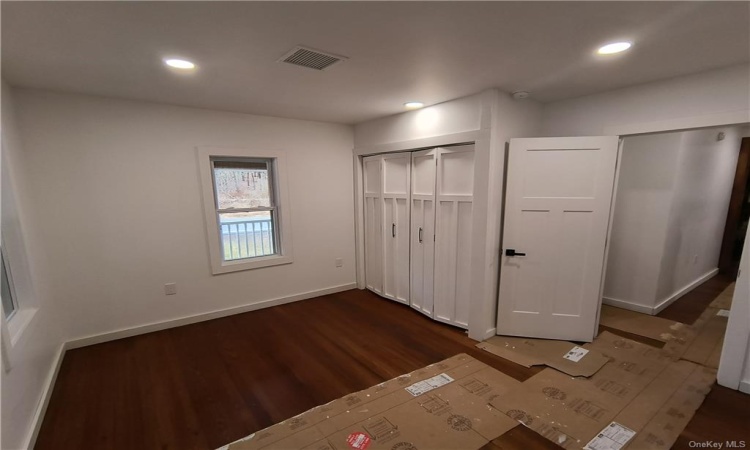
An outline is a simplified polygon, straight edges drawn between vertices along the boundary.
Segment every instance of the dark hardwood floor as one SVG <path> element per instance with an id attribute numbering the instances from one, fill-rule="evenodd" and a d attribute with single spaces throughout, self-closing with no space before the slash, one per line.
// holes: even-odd
<path id="1" fill-rule="evenodd" d="M 693 324 L 699 317 L 710 303 L 736 279 L 725 274 L 719 274 L 706 281 L 689 292 L 658 314 L 658 316 L 668 319 L 688 324 Z"/>
<path id="2" fill-rule="evenodd" d="M 35 448 L 40 450 L 93 449 L 213 449 L 315 406 L 462 352 L 466 353 L 522 381 L 542 369 L 528 369 L 475 348 L 462 330 L 434 322 L 411 309 L 364 291 L 351 291 L 73 350 L 65 356 Z M 750 396 L 727 389 L 715 387 L 674 448 L 687 448 L 690 440 L 747 439 L 747 413 L 750 409 Z M 485 449 L 553 449 L 558 447 L 525 428 L 519 427 L 487 445 Z M 706 290 L 706 297 L 717 288 Z M 690 301 L 711 302 L 702 298 Z"/>

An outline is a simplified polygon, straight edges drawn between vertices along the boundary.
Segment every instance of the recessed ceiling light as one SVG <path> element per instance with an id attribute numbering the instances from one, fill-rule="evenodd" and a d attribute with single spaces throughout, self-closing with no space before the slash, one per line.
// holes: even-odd
<path id="1" fill-rule="evenodd" d="M 418 109 L 423 107 L 424 105 L 425 104 L 421 102 L 412 101 L 404 103 L 404 107 L 407 109 Z"/>
<path id="2" fill-rule="evenodd" d="M 603 55 L 619 53 L 627 50 L 633 45 L 629 42 L 614 42 L 616 43 L 611 43 L 603 46 L 598 49 L 598 53 Z"/>
<path id="3" fill-rule="evenodd" d="M 186 70 L 195 68 L 195 64 L 191 61 L 180 59 L 165 59 L 164 62 L 167 65 L 174 68 Z"/>

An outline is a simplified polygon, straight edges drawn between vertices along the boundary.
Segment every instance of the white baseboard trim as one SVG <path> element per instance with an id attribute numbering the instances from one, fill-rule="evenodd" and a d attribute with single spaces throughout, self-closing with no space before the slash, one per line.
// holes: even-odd
<path id="1" fill-rule="evenodd" d="M 656 315 L 673 303 L 675 301 L 685 295 L 696 287 L 719 273 L 719 268 L 714 268 L 687 285 L 675 292 L 665 299 L 660 302 L 656 305 L 652 314 Z"/>
<path id="2" fill-rule="evenodd" d="M 657 304 L 653 307 L 624 300 L 607 297 L 603 297 L 602 302 L 607 305 L 651 315 L 655 315 L 661 312 L 675 301 L 683 296 L 718 273 L 719 269 L 715 268 L 702 275 L 698 278 L 669 296 Z"/>
<path id="3" fill-rule="evenodd" d="M 497 334 L 496 327 L 494 327 L 486 330 L 483 337 L 482 336 L 482 341 L 490 338 L 496 335 Z"/>
<path id="4" fill-rule="evenodd" d="M 138 335 L 195 323 L 284 304 L 357 288 L 357 283 L 348 283 L 343 285 L 286 296 L 262 301 L 250 304 L 183 317 L 126 328 L 90 336 L 74 339 L 67 342 L 67 349 L 72 349 Z"/>
<path id="5" fill-rule="evenodd" d="M 33 449 L 37 439 L 54 387 L 65 353 L 67 349 L 67 343 L 62 343 L 59 348 L 55 359 L 46 379 L 41 397 L 32 420 L 32 427 L 27 436 L 25 444 L 23 448 L 28 449 Z"/>
<path id="6" fill-rule="evenodd" d="M 653 308 L 649 306 L 618 299 L 607 297 L 603 297 L 603 302 L 604 304 L 620 308 L 647 314 L 653 314 Z"/>
<path id="7" fill-rule="evenodd" d="M 739 391 L 744 392 L 742 393 L 750 394 L 750 381 L 746 381 L 742 380 L 744 381 L 740 381 L 739 386 Z"/>

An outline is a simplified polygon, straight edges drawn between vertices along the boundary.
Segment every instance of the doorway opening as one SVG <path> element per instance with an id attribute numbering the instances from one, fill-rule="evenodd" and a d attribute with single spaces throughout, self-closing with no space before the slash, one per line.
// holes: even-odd
<path id="1" fill-rule="evenodd" d="M 741 158 L 740 143 L 750 132 L 747 127 L 731 126 L 625 137 L 621 158 L 603 296 L 603 304 L 652 315 L 657 315 L 719 273 L 721 256 L 731 262 L 736 241 L 744 238 L 742 218 L 743 207 L 748 210 L 746 193 L 748 164 L 747 153 Z M 736 271 L 728 277 L 733 281 Z"/>
<path id="2" fill-rule="evenodd" d="M 735 176 L 728 209 L 719 262 L 719 272 L 734 280 L 737 278 L 742 252 L 750 218 L 750 136 L 742 139 L 737 163 Z"/>

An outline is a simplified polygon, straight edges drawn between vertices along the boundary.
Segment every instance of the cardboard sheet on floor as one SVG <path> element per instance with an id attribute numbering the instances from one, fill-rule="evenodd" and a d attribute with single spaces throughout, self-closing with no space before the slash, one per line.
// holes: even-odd
<path id="1" fill-rule="evenodd" d="M 584 347 L 602 351 L 611 361 L 590 378 L 571 377 L 551 369 L 546 369 L 524 382 L 520 389 L 489 403 L 496 408 L 553 442 L 565 448 L 610 448 L 669 448 L 702 402 L 715 378 L 715 371 L 688 361 L 674 361 L 658 349 L 605 332 Z"/>
<path id="2" fill-rule="evenodd" d="M 727 316 L 722 314 L 724 310 L 709 306 L 693 324 L 687 327 L 683 337 L 666 343 L 662 350 L 664 354 L 669 355 L 676 359 L 680 358 L 696 362 L 709 367 L 718 368 L 721 350 L 728 320 Z"/>
<path id="3" fill-rule="evenodd" d="M 501 336 L 495 336 L 478 344 L 477 347 L 526 367 L 531 367 L 537 365 L 546 365 L 573 376 L 591 376 L 603 367 L 608 362 L 607 358 L 597 351 L 587 350 L 572 343 L 564 341 L 520 338 Z"/>
<path id="4" fill-rule="evenodd" d="M 254 450 L 275 448 L 316 450 L 385 449 L 405 450 L 413 448 L 477 449 L 516 426 L 517 422 L 489 405 L 489 401 L 500 398 L 521 386 L 520 382 L 464 353 L 424 368 L 330 402 L 253 434 L 223 448 L 230 450 Z"/>
<path id="5" fill-rule="evenodd" d="M 699 330 L 696 330 L 697 336 L 689 342 L 685 351 L 680 358 L 690 361 L 709 367 L 718 368 L 719 359 L 728 322 L 728 318 L 717 314 L 712 314 L 706 321 Z"/>
<path id="6" fill-rule="evenodd" d="M 735 287 L 735 283 L 732 283 L 713 300 L 709 306 L 719 309 L 731 310 L 732 300 L 733 296 Z"/>
<path id="7" fill-rule="evenodd" d="M 689 327 L 681 322 L 672 321 L 658 317 L 614 307 L 607 305 L 602 305 L 600 320 L 600 325 L 660 341 L 665 342 L 669 342 L 676 339 L 685 339 Z"/>

